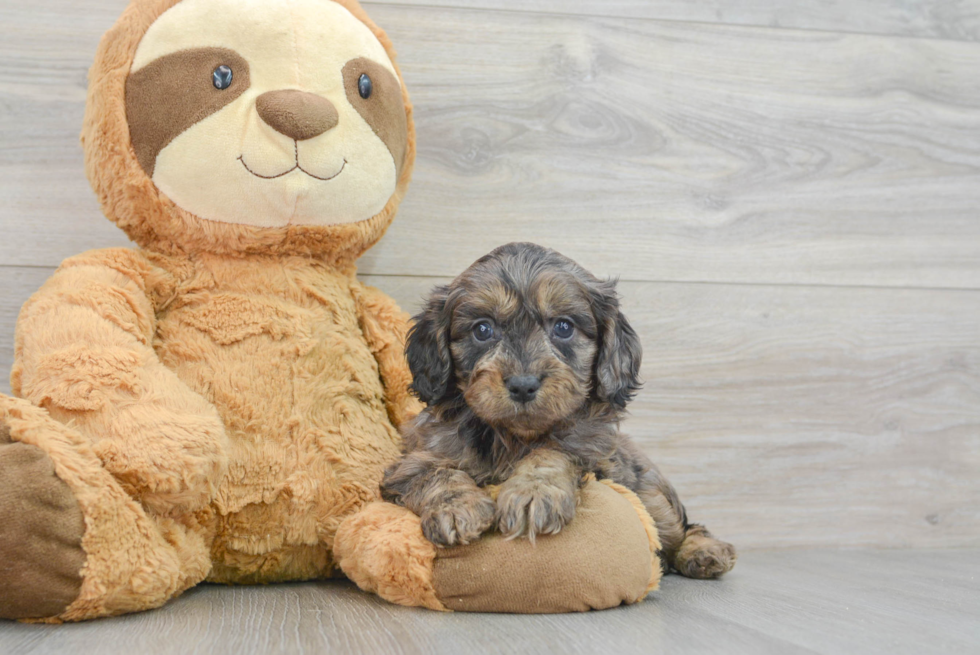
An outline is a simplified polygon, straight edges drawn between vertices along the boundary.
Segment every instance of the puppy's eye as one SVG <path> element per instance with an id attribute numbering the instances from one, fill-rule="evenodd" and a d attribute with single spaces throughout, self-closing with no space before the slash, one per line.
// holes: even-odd
<path id="1" fill-rule="evenodd" d="M 359 77 L 358 84 L 358 90 L 359 94 L 363 99 L 367 99 L 371 96 L 373 89 L 373 84 L 371 79 L 367 74 L 363 74 Z"/>
<path id="2" fill-rule="evenodd" d="M 562 339 L 570 339 L 574 332 L 574 328 L 570 321 L 563 319 L 559 319 L 555 324 L 553 330 L 555 337 Z"/>
<path id="3" fill-rule="evenodd" d="M 486 341 L 492 338 L 494 334 L 493 326 L 488 321 L 481 321 L 474 326 L 473 331 L 474 337 L 479 341 Z"/>
<path id="4" fill-rule="evenodd" d="M 233 78 L 233 72 L 231 68 L 225 65 L 220 65 L 215 68 L 212 74 L 212 81 L 215 88 L 219 90 L 225 90 L 231 85 Z"/>

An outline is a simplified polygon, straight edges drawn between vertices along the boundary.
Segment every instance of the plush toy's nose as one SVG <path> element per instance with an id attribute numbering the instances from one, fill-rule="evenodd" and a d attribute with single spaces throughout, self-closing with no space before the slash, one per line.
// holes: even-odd
<path id="1" fill-rule="evenodd" d="M 338 124 L 339 117 L 336 109 L 332 102 L 326 98 L 310 93 L 297 90 L 279 90 L 264 93 L 257 98 L 256 108 L 263 121 L 278 132 L 297 141 L 311 139 L 324 133 Z"/>

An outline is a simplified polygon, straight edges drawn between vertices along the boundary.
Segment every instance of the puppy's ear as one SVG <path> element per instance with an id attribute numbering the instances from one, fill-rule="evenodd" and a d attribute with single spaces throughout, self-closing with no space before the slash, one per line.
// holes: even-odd
<path id="1" fill-rule="evenodd" d="M 446 306 L 450 287 L 442 286 L 434 289 L 422 312 L 416 316 L 407 336 L 406 355 L 413 379 L 410 389 L 422 402 L 430 405 L 440 400 L 449 392 L 452 381 L 453 367 L 451 353 L 449 347 L 449 330 L 450 316 Z"/>
<path id="2" fill-rule="evenodd" d="M 598 283 L 592 290 L 593 311 L 599 328 L 599 345 L 595 363 L 595 394 L 601 400 L 623 409 L 640 387 L 639 371 L 642 357 L 642 348 L 639 338 L 620 310 L 615 279 Z"/>

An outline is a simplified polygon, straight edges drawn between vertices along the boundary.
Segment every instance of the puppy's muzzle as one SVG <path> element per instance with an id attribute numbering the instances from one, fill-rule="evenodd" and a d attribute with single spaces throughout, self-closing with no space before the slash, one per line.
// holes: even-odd
<path id="1" fill-rule="evenodd" d="M 541 379 L 532 375 L 523 375 L 508 378 L 505 383 L 511 397 L 515 402 L 526 403 L 531 402 L 534 398 L 541 385 Z"/>

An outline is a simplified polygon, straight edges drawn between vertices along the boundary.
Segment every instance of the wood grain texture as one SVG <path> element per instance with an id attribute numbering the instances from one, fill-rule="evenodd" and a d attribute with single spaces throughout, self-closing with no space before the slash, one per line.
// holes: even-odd
<path id="1" fill-rule="evenodd" d="M 84 175 L 82 154 L 79 142 L 89 67 L 99 39 L 127 4 L 124 0 L 102 0 L 84 4 L 69 0 L 45 0 L 32 4 L 7 2 L 0 4 L 0 124 L 0 229 L 7 236 L 0 248 L 0 264 L 57 265 L 63 258 L 92 247 L 127 245 L 127 238 L 103 217 Z"/>
<path id="2" fill-rule="evenodd" d="M 434 6 L 557 13 L 595 16 L 701 22 L 705 23 L 894 35 L 973 41 L 980 41 L 980 3 L 975 0 L 788 0 L 750 0 L 734 2 L 729 0 L 583 0 L 385 0 L 386 4 Z"/>
<path id="3" fill-rule="evenodd" d="M 980 338 L 980 292 L 624 282 L 620 286 L 626 312 L 644 342 L 643 388 L 623 429 L 637 440 L 676 485 L 693 518 L 741 547 L 838 546 L 930 547 L 980 546 Z M 50 275 L 51 269 L 0 269 L 7 283 L 0 305 L 0 371 L 9 371 L 13 324 L 20 304 Z M 389 293 L 408 311 L 416 312 L 425 293 L 444 278 L 363 276 L 365 281 Z"/>
<path id="4" fill-rule="evenodd" d="M 699 582 L 668 575 L 653 596 L 639 605 L 583 614 L 535 615 L 446 614 L 394 606 L 342 582 L 231 588 L 207 585 L 193 589 L 160 610 L 82 624 L 50 626 L 0 622 L 0 652 L 10 655 L 70 653 L 77 655 L 182 654 L 362 653 L 391 655 L 548 654 L 720 653 L 762 655 L 862 653 L 866 654 L 975 653 L 980 636 L 980 552 L 974 551 L 812 551 L 780 552 L 764 551 L 743 554 L 733 572 L 719 582 Z"/>
<path id="5" fill-rule="evenodd" d="M 636 280 L 697 281 L 971 288 L 980 287 L 980 82 L 980 45 L 973 43 L 593 17 L 373 4 L 370 10 L 396 42 L 417 109 L 420 157 L 414 186 L 389 236 L 363 259 L 362 270 L 375 274 L 452 275 L 493 246 L 512 240 L 534 240 L 558 248 L 594 270 Z M 125 243 L 124 237 L 101 216 L 84 181 L 77 139 L 83 108 L 85 72 L 100 33 L 111 24 L 123 0 L 42 0 L 29 6 L 9 4 L 0 9 L 0 97 L 7 117 L 0 125 L 0 226 L 8 237 L 0 245 L 0 263 L 50 266 L 83 249 Z"/>

